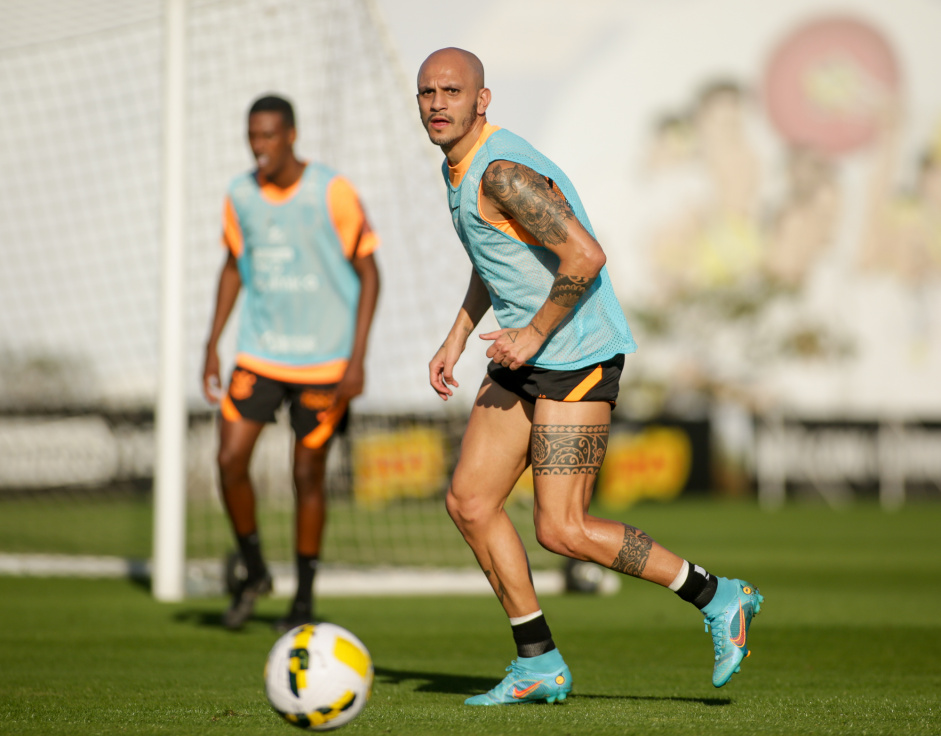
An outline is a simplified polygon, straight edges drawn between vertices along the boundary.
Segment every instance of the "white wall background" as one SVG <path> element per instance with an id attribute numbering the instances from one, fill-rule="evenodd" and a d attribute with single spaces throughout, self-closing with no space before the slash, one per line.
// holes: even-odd
<path id="1" fill-rule="evenodd" d="M 274 88 L 295 97 L 301 116 L 300 152 L 331 160 L 357 182 L 387 244 L 382 253 L 386 279 L 363 408 L 421 409 L 434 403 L 424 369 L 459 307 L 469 267 L 450 227 L 436 167 L 438 154 L 421 132 L 411 86 L 420 63 L 430 51 L 452 44 L 481 56 L 494 97 L 489 119 L 526 137 L 568 171 L 586 204 L 642 349 L 628 364 L 628 378 L 653 375 L 669 386 L 682 386 L 688 364 L 755 399 L 804 414 L 941 416 L 941 298 L 937 279 L 928 279 L 918 295 L 889 274 L 862 273 L 853 267 L 873 153 L 863 149 L 838 162 L 843 206 L 837 237 L 789 309 L 852 338 L 856 355 L 841 361 L 791 358 L 751 365 L 739 357 L 750 337 L 720 326 L 716 338 L 694 346 L 649 334 L 632 315 L 650 300 L 651 191 L 642 167 L 654 119 L 689 102 L 702 83 L 721 76 L 756 86 L 775 42 L 802 20 L 832 11 L 860 16 L 878 27 L 896 51 L 903 81 L 905 116 L 895 178 L 910 181 L 916 156 L 933 138 L 941 117 L 939 0 L 876 0 L 749 2 L 745 0 L 586 0 L 482 0 L 473 6 L 429 0 L 371 0 L 388 30 L 385 37 L 351 33 L 352 3 L 194 0 L 190 108 L 197 113 L 190 143 L 189 206 L 191 279 L 187 291 L 190 402 L 200 406 L 198 376 L 220 254 L 217 241 L 220 204 L 227 179 L 250 164 L 241 120 L 251 97 Z M 35 396 L 63 393 L 105 400 L 147 402 L 155 392 L 159 205 L 160 1 L 89 2 L 78 13 L 68 0 L 6 0 L 0 32 L 0 91 L 7 100 L 0 139 L 0 251 L 5 259 L 0 274 L 0 403 L 29 389 L 22 376 L 48 372 Z M 765 172 L 760 199 L 771 202 L 780 188 L 782 144 L 756 102 L 748 111 L 748 131 Z M 484 363 L 482 346 L 459 366 L 466 406 Z M 324 72 L 318 34 L 326 30 L 338 65 Z M 50 355 L 67 357 L 66 368 L 34 362 Z M 399 59 L 383 57 L 386 41 Z"/>
<path id="2" fill-rule="evenodd" d="M 407 69 L 414 73 L 429 51 L 452 44 L 474 51 L 484 62 L 493 96 L 489 120 L 525 136 L 561 165 L 576 184 L 609 257 L 609 268 L 629 311 L 650 299 L 649 242 L 655 207 L 643 165 L 656 117 L 687 105 L 701 85 L 716 78 L 732 78 L 757 93 L 748 112 L 748 130 L 764 171 L 762 200 L 771 201 L 781 187 L 783 143 L 766 116 L 759 97 L 762 77 L 773 47 L 800 23 L 833 14 L 852 16 L 875 27 L 892 46 L 899 66 L 904 117 L 894 182 L 900 187 L 913 179 L 916 159 L 941 131 L 941 89 L 936 80 L 941 58 L 937 32 L 941 27 L 941 4 L 935 0 L 846 0 L 836 3 L 813 0 L 756 3 L 745 0 L 590 1 L 578 4 L 553 0 L 506 2 L 483 0 L 470 15 L 459 6 L 425 0 L 377 0 Z M 805 321 L 818 322 L 852 342 L 855 354 L 841 361 L 785 359 L 752 367 L 736 362 L 739 352 L 717 342 L 709 351 L 707 370 L 763 404 L 807 415 L 870 416 L 874 415 L 937 416 L 941 408 L 941 279 L 935 271 L 917 292 L 892 275 L 859 271 L 856 263 L 874 154 L 869 148 L 853 152 L 837 161 L 842 211 L 832 244 L 808 278 L 790 311 Z M 627 366 L 674 378 L 684 370 L 683 345 L 666 345 L 640 332 L 640 351 Z"/>

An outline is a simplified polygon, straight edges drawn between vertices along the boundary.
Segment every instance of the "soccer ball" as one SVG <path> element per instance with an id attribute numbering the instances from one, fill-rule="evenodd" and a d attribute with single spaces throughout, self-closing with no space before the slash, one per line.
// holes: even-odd
<path id="1" fill-rule="evenodd" d="M 593 594 L 599 593 L 604 574 L 604 570 L 595 563 L 570 558 L 566 560 L 564 571 L 565 587 L 566 592 Z"/>
<path id="2" fill-rule="evenodd" d="M 273 709 L 289 722 L 301 728 L 318 731 L 333 729 L 349 723 L 362 711 L 371 694 L 374 670 L 369 652 L 360 640 L 348 630 L 333 624 L 321 623 L 299 626 L 282 635 L 273 646 L 267 659 L 264 676 L 266 695 Z"/>

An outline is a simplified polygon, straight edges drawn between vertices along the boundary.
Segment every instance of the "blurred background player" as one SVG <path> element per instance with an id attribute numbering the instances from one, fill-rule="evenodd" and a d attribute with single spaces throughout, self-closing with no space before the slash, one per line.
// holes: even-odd
<path id="1" fill-rule="evenodd" d="M 419 68 L 417 96 L 422 122 L 431 141 L 447 155 L 442 167 L 455 228 L 474 266 L 464 302 L 446 339 L 429 364 L 429 383 L 444 401 L 457 385 L 453 370 L 480 318 L 492 307 L 501 329 L 483 335 L 491 361 L 471 412 L 447 498 L 447 510 L 474 553 L 509 618 L 517 652 L 505 678 L 490 691 L 465 700 L 468 705 L 498 705 L 545 700 L 550 703 L 564 700 L 572 688 L 571 674 L 555 644 L 535 592 L 525 549 L 503 505 L 518 479 L 530 463 L 533 469 L 535 533 L 540 544 L 558 554 L 591 562 L 668 587 L 701 610 L 712 633 L 714 652 L 713 685 L 724 686 L 747 654 L 746 631 L 763 598 L 748 582 L 715 577 L 659 545 L 640 529 L 588 514 L 593 487 L 606 450 L 612 407 L 617 396 L 624 355 L 637 349 L 605 268 L 606 259 L 573 186 L 561 170 L 521 138 L 488 123 L 485 114 L 491 98 L 480 59 L 467 51 L 451 48 L 432 53 Z"/>
<path id="2" fill-rule="evenodd" d="M 314 620 L 313 589 L 325 519 L 325 470 L 330 439 L 345 420 L 349 401 L 364 390 L 364 354 L 379 292 L 379 274 L 373 253 L 378 244 L 352 184 L 324 165 L 299 160 L 294 153 L 296 131 L 293 107 L 283 98 L 268 95 L 255 100 L 248 113 L 248 140 L 258 168 L 232 179 L 225 202 L 223 240 L 229 252 L 221 271 L 203 371 L 203 388 L 208 401 L 221 403 L 218 463 L 222 496 L 247 573 L 222 620 L 226 628 L 239 629 L 251 617 L 257 597 L 271 591 L 272 581 L 262 553 L 249 468 L 253 450 L 266 423 L 274 422 L 277 409 L 287 402 L 294 434 L 293 473 L 296 504 L 295 535 L 297 590 L 287 615 L 274 624 L 281 631 Z M 245 291 L 239 321 L 236 362 L 226 393 L 221 392 L 218 342 L 241 289 Z"/>

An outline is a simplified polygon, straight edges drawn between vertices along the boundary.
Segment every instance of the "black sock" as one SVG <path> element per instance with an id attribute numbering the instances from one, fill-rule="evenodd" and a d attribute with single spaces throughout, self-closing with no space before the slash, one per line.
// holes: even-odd
<path id="1" fill-rule="evenodd" d="M 676 592 L 683 600 L 691 603 L 699 609 L 703 609 L 713 598 L 717 589 L 718 581 L 716 577 L 711 575 L 700 566 L 689 563 L 689 567 L 686 580 Z"/>
<path id="2" fill-rule="evenodd" d="M 292 608 L 296 612 L 308 614 L 313 611 L 313 585 L 315 576 L 319 563 L 319 555 L 310 556 L 296 553 L 297 589 Z"/>
<path id="3" fill-rule="evenodd" d="M 267 569 L 261 551 L 259 536 L 257 530 L 247 535 L 237 535 L 236 539 L 242 559 L 246 567 L 248 580 L 257 580 L 267 575 Z"/>
<path id="4" fill-rule="evenodd" d="M 511 626 L 519 657 L 535 657 L 557 648 L 551 637 L 550 630 L 544 616 L 541 613 L 538 617 L 520 624 Z"/>

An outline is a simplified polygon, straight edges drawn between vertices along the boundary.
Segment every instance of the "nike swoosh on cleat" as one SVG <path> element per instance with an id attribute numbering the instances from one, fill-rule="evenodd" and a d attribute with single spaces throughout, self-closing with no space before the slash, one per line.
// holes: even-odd
<path id="1" fill-rule="evenodd" d="M 741 648 L 745 646 L 747 634 L 745 626 L 745 617 L 741 601 L 739 601 L 739 632 L 737 636 L 733 638 L 730 638 L 732 644 L 738 648 Z"/>
<path id="2" fill-rule="evenodd" d="M 519 690 L 514 686 L 512 693 L 514 698 L 523 698 L 535 691 L 543 682 L 540 681 L 533 684 L 526 688 Z"/>

